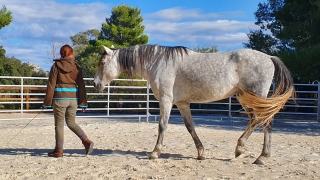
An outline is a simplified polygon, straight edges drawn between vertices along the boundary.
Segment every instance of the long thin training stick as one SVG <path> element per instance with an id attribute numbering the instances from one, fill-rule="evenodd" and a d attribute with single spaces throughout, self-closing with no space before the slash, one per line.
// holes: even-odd
<path id="1" fill-rule="evenodd" d="M 17 135 L 21 133 L 21 131 L 27 127 L 39 114 L 43 112 L 44 109 L 43 109 L 30 120 L 29 121 L 16 135 L 7 142 L 6 147 L 8 147 L 8 145 Z"/>

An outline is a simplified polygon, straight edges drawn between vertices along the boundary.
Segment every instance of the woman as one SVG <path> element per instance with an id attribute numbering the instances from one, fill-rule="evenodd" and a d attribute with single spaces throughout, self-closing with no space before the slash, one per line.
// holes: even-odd
<path id="1" fill-rule="evenodd" d="M 63 157 L 64 129 L 64 119 L 68 127 L 71 130 L 81 139 L 84 146 L 86 155 L 90 154 L 93 150 L 94 143 L 90 141 L 85 133 L 80 126 L 75 123 L 75 118 L 78 105 L 84 112 L 87 107 L 87 96 L 84 81 L 82 76 L 82 72 L 79 66 L 75 63 L 75 59 L 74 54 L 72 47 L 68 45 L 61 46 L 60 52 L 61 58 L 54 60 L 55 62 L 52 66 L 50 71 L 49 78 L 47 85 L 46 94 L 44 101 L 44 108 L 53 108 L 55 127 L 55 138 L 56 142 L 54 151 L 47 154 L 50 157 Z"/>

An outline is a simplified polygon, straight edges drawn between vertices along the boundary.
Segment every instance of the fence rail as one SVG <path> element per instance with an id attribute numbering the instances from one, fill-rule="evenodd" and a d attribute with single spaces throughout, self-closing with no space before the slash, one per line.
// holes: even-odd
<path id="1" fill-rule="evenodd" d="M 89 107 L 86 114 L 77 116 L 78 117 L 136 117 L 140 119 L 145 118 L 147 122 L 152 117 L 156 120 L 159 115 L 159 105 L 153 94 L 148 82 L 142 79 L 116 79 L 105 86 L 105 90 L 101 92 L 95 90 L 92 84 L 93 78 L 84 78 L 87 90 Z M 41 107 L 45 93 L 46 85 L 48 77 L 27 77 L 5 76 L 0 76 L 0 82 L 7 80 L 15 80 L 12 85 L 0 85 L 0 113 L 20 113 L 20 118 L 4 118 L 0 115 L 0 120 L 29 119 L 23 116 L 27 113 L 44 111 L 52 113 L 52 109 L 48 109 L 42 110 Z M 287 118 L 301 120 L 314 120 L 319 122 L 320 114 L 320 85 L 317 80 L 310 84 L 295 84 L 296 92 L 296 97 L 287 102 L 283 110 L 276 115 L 274 119 L 280 119 Z M 235 96 L 216 102 L 202 103 L 190 103 L 191 110 L 194 116 L 201 115 L 211 115 L 229 118 L 247 118 L 242 108 Z M 179 113 L 177 108 L 173 105 L 172 114 Z M 39 81 L 37 85 L 33 85 L 34 81 Z M 122 85 L 127 82 L 130 85 Z M 270 92 L 274 89 L 272 85 Z"/>

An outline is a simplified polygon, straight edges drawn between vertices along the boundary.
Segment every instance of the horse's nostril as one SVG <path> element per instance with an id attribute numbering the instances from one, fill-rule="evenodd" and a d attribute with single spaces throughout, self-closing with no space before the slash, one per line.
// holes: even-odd
<path id="1" fill-rule="evenodd" d="M 101 85 L 102 84 L 98 83 L 96 85 L 95 81 L 93 84 L 96 89 L 100 89 Z"/>

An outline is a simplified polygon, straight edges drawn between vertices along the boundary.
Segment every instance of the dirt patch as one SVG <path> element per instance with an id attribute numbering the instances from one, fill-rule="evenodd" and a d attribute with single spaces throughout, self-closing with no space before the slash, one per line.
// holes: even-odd
<path id="1" fill-rule="evenodd" d="M 46 154 L 54 148 L 54 131 L 53 120 L 43 119 L 34 120 L 25 128 L 27 120 L 11 121 L 1 121 L 0 128 L 0 179 L 129 179 L 133 180 L 142 179 L 277 179 L 320 179 L 320 163 L 319 128 L 310 128 L 310 124 L 298 127 L 283 123 L 275 123 L 275 130 L 272 137 L 272 153 L 265 165 L 256 165 L 252 164 L 262 151 L 263 135 L 261 129 L 256 130 L 250 137 L 246 145 L 246 152 L 238 158 L 234 158 L 234 151 L 236 143 L 246 126 L 246 122 L 214 119 L 195 119 L 197 132 L 205 148 L 206 160 L 196 160 L 197 154 L 195 146 L 191 137 L 182 123 L 181 118 L 173 119 L 169 125 L 165 134 L 163 152 L 157 160 L 149 160 L 148 155 L 153 149 L 156 142 L 158 124 L 154 122 L 149 123 L 133 121 L 122 121 L 104 118 L 98 119 L 77 118 L 79 124 L 95 144 L 93 153 L 88 156 L 84 156 L 84 149 L 78 137 L 65 126 L 64 158 L 49 158 Z"/>

